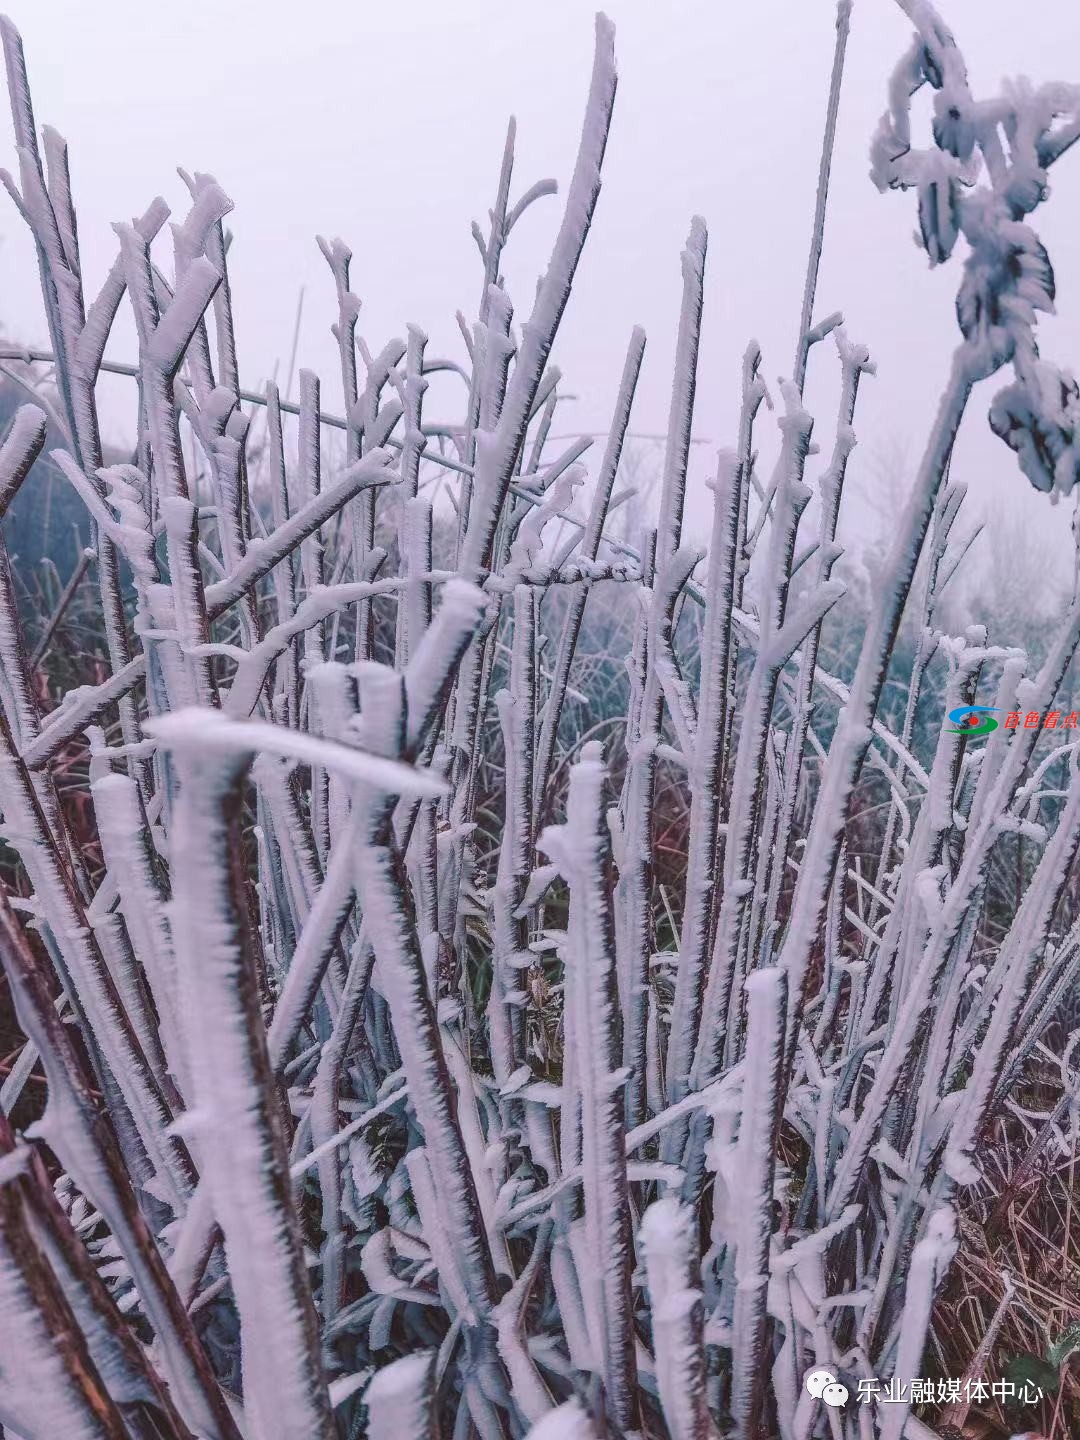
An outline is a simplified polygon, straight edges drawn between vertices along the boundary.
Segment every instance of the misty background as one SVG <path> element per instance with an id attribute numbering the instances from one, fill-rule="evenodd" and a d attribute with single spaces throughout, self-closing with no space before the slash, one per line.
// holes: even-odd
<path id="1" fill-rule="evenodd" d="M 547 175 L 565 187 L 574 161 L 592 51 L 592 7 L 566 0 L 534 5 L 477 0 L 390 6 L 312 0 L 304 5 L 191 0 L 181 8 L 113 0 L 106 6 L 16 0 L 9 13 L 24 35 L 39 122 L 49 121 L 69 140 L 84 266 L 94 288 L 117 253 L 111 223 L 141 213 L 159 192 L 181 216 L 188 199 L 175 167 L 212 172 L 235 202 L 230 262 L 243 386 L 258 390 L 275 370 L 283 388 L 302 288 L 298 364 L 321 372 L 324 408 L 340 411 L 332 282 L 314 235 L 341 236 L 354 250 L 352 286 L 364 302 L 358 328 L 374 351 L 413 321 L 432 337 L 428 354 L 464 358 L 454 310 L 474 313 L 482 273 L 469 222 L 486 227 L 510 114 L 518 117 L 514 196 Z M 693 213 L 704 215 L 710 234 L 695 431 L 687 530 L 706 537 L 715 447 L 734 443 L 742 352 L 751 336 L 760 341 L 769 387 L 792 370 L 836 17 L 832 0 L 761 0 L 753 6 L 719 6 L 699 0 L 612 0 L 620 83 L 599 208 L 554 354 L 577 401 L 563 405 L 555 435 L 606 429 L 631 325 L 642 324 L 649 340 L 631 428 L 644 436 L 665 431 L 681 283 L 679 256 Z M 841 537 L 856 568 L 888 534 L 924 442 L 957 333 L 953 310 L 960 258 L 934 272 L 912 242 L 912 197 L 877 194 L 868 177 L 868 143 L 885 102 L 887 79 L 911 32 L 899 7 L 888 0 L 855 0 L 815 318 L 842 308 L 849 336 L 868 345 L 879 372 L 862 387 Z M 1015 619 L 1020 627 L 1058 606 L 1072 576 L 1071 502 L 1055 506 L 1033 490 L 985 418 L 999 379 L 980 386 L 958 442 L 951 475 L 969 484 L 960 531 L 988 522 L 959 579 L 968 621 Z M 941 8 L 966 54 L 976 95 L 996 92 L 1003 70 L 1038 81 L 1069 78 L 1080 50 L 1080 6 L 1007 0 L 943 0 Z M 1080 209 L 1073 154 L 1054 173 L 1054 203 L 1040 209 L 1037 226 L 1053 261 L 1063 315 L 1039 322 L 1045 355 L 1067 365 L 1080 346 L 1080 256 L 1073 241 Z M 0 318 L 4 342 L 47 347 L 30 237 L 6 198 L 0 201 Z M 511 239 L 504 272 L 521 323 L 549 254 L 561 201 L 534 205 Z M 829 341 L 812 355 L 807 400 L 825 456 L 832 446 L 838 367 Z M 134 434 L 133 382 L 104 376 L 99 393 L 107 440 L 124 446 Z M 108 354 L 113 361 L 137 358 L 128 307 L 123 307 Z M 452 376 L 433 378 L 427 415 L 459 410 Z M 637 484 L 660 466 L 660 448 L 641 441 L 634 451 Z M 10 133 L 3 131 L 0 164 L 16 169 Z"/>

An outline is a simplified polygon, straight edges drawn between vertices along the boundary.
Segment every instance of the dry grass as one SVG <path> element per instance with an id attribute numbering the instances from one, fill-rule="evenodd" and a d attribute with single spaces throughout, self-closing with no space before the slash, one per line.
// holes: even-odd
<path id="1" fill-rule="evenodd" d="M 1051 1117 L 1040 1121 L 1011 1114 L 999 1115 L 986 1139 L 986 1180 L 961 1203 L 961 1246 L 935 1310 L 933 1357 L 940 1377 L 963 1376 L 986 1337 L 1011 1281 L 1015 1291 L 1003 1314 L 981 1377 L 990 1382 L 1007 1374 L 1010 1364 L 1024 1354 L 1043 1358 L 1069 1327 L 1080 1321 L 1080 1175 L 1076 1139 L 1077 1113 L 1070 1114 L 1060 1078 L 1047 1073 L 1024 1090 L 1024 1109 Z M 999 1400 L 973 1406 L 959 1429 L 961 1435 L 993 1440 L 1026 1431 L 1044 1434 L 1048 1440 L 1068 1440 L 1080 1434 L 1080 1361 L 1075 1357 L 1061 1367 L 1058 1394 L 1047 1394 L 1040 1407 L 1004 1408 Z M 923 1416 L 930 1424 L 947 1418 L 938 1410 Z"/>

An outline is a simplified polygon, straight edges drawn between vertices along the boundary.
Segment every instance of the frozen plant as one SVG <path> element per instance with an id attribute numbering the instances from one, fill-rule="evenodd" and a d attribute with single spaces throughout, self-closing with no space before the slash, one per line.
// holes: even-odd
<path id="1" fill-rule="evenodd" d="M 841 0 L 807 278 L 792 372 L 769 392 L 757 344 L 745 350 L 738 431 L 716 459 L 708 553 L 689 545 L 683 526 L 708 247 L 704 220 L 690 222 L 658 509 L 633 546 L 610 523 L 646 342 L 632 329 L 604 446 L 550 439 L 562 378 L 549 359 L 596 206 L 616 90 L 612 26 L 600 16 L 581 141 L 547 270 L 522 321 L 502 281 L 502 255 L 524 210 L 555 193 L 547 180 L 516 195 L 511 124 L 487 230 L 474 227 L 484 278 L 460 360 L 433 357 L 417 325 L 377 347 L 362 339 L 345 243 L 320 240 L 332 287 L 345 414 L 325 411 L 319 377 L 302 370 L 298 397 L 241 388 L 228 272 L 230 199 L 210 175 L 185 176 L 191 208 L 173 223 L 162 199 L 117 231 L 118 258 L 94 293 L 82 270 L 66 142 L 35 122 L 19 34 L 1 23 L 19 167 L 3 184 L 35 240 L 50 348 L 6 353 L 53 370 L 0 442 L 0 516 L 57 430 L 56 464 L 91 518 L 104 678 L 57 694 L 39 682 L 57 626 L 31 645 L 13 563 L 0 541 L 0 801 L 9 877 L 0 888 L 0 955 L 23 1038 L 0 1091 L 0 1425 L 10 1440 L 344 1440 L 389 1436 L 848 1440 L 933 1434 L 907 1404 L 823 1406 L 803 1378 L 825 1368 L 855 1397 L 861 1380 L 913 1379 L 932 1361 L 933 1304 L 955 1255 L 989 1117 L 1009 1108 L 1059 1150 L 1076 1087 L 1073 1036 L 1054 1057 L 1045 1037 L 1080 969 L 1080 932 L 1061 918 L 1080 837 L 1080 745 L 1071 731 L 1000 726 L 981 743 L 946 725 L 921 738 L 914 721 L 925 676 L 936 666 L 949 710 L 990 700 L 999 711 L 1051 713 L 1080 638 L 1080 591 L 1039 668 L 974 625 L 944 633 L 939 602 L 966 547 L 953 533 L 965 489 L 949 462 L 976 381 L 1013 367 L 989 417 L 1037 488 L 1066 497 L 1077 479 L 1077 385 L 1038 354 L 1037 319 L 1055 299 L 1051 262 L 1029 223 L 1055 163 L 1080 135 L 1080 91 L 1018 84 L 988 102 L 972 97 L 957 45 L 928 3 L 900 0 L 915 29 L 872 149 L 876 183 L 916 191 L 920 242 L 935 265 L 964 247 L 955 352 L 847 685 L 820 665 L 823 624 L 846 604 L 836 536 L 869 352 L 814 307 L 851 0 Z M 135 378 L 131 462 L 104 464 L 96 385 L 109 368 Z M 990 865 L 1015 836 L 1036 856 L 1002 932 L 987 940 Z M 918 657 L 899 734 L 877 714 L 901 619 L 919 616 Z M 661 787 L 686 814 L 686 868 L 675 887 L 657 873 Z M 809 364 L 834 366 L 838 411 L 820 460 L 803 389 Z M 1041 1116 L 1018 1101 L 1031 1065 L 1059 1065 L 1063 1103 Z M 849 846 L 857 787 L 881 789 L 871 862 Z M 431 415 L 428 376 L 447 369 L 464 382 L 457 416 Z M 121 306 L 133 314 L 138 353 L 127 367 L 103 359 Z M 625 655 L 586 655 L 586 639 L 618 634 L 615 611 L 632 616 Z M 933 91 L 931 143 L 914 147 L 910 98 Z M 776 423 L 775 465 L 758 473 L 758 445 Z"/>

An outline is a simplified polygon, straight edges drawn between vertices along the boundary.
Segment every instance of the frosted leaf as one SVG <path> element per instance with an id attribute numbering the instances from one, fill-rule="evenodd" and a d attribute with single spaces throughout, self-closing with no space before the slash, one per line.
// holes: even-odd
<path id="1" fill-rule="evenodd" d="M 577 1400 L 571 1400 L 555 1409 L 527 1432 L 526 1440 L 596 1440 L 597 1432 L 587 1413 Z"/>
<path id="2" fill-rule="evenodd" d="M 1070 494 L 1080 475 L 1080 450 L 1077 443 L 1077 433 L 1080 426 L 1080 389 L 1071 374 L 1043 361 L 1037 361 L 1028 371 L 1024 380 L 1014 382 L 996 395 L 989 411 L 989 426 L 1018 456 L 1021 469 L 1036 489 L 1057 496 Z"/>
<path id="3" fill-rule="evenodd" d="M 368 1434 L 371 1440 L 397 1440 L 405 1435 L 421 1440 L 435 1440 L 436 1426 L 433 1405 L 434 1396 L 433 1383 L 434 1355 L 419 1353 L 393 1362 L 377 1371 L 364 1393 L 364 1399 L 368 1412 Z"/>

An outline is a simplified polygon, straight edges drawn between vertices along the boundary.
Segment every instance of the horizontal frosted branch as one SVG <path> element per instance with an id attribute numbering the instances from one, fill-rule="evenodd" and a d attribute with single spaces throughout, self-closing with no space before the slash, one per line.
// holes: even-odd
<path id="1" fill-rule="evenodd" d="M 193 707 L 149 720 L 145 726 L 146 733 L 170 750 L 195 752 L 208 751 L 223 754 L 268 753 L 331 770 L 351 780 L 360 781 L 389 794 L 436 798 L 448 792 L 448 784 L 431 772 L 326 739 L 256 720 L 232 720 L 219 711 Z"/>

